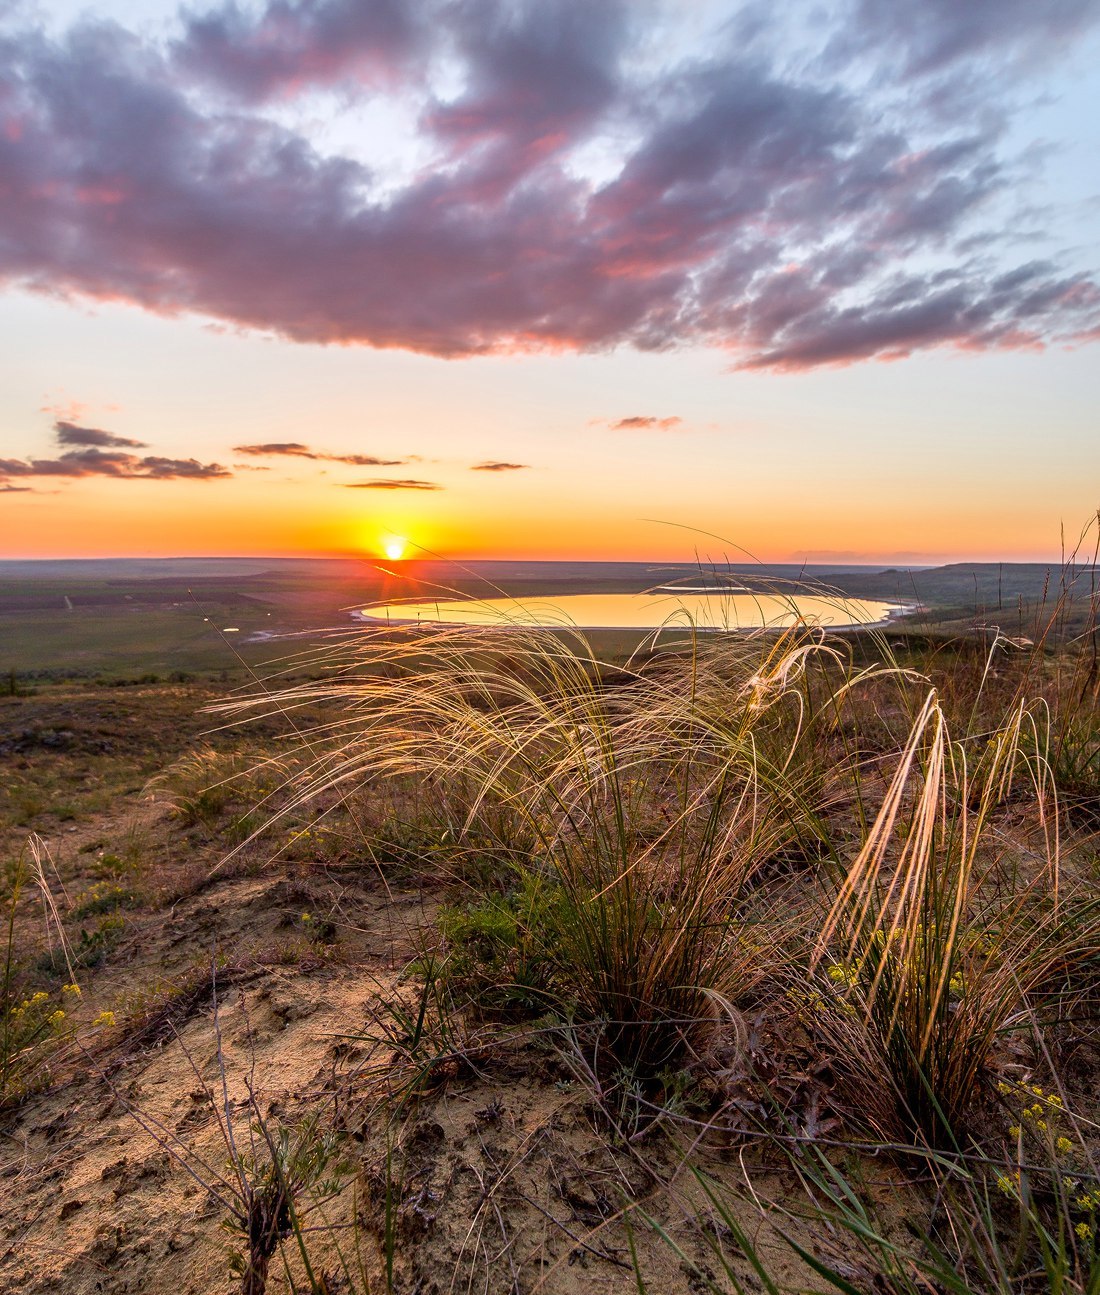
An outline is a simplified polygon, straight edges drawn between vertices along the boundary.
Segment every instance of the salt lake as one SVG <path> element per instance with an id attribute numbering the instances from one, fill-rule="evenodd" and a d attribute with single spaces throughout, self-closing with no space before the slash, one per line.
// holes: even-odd
<path id="1" fill-rule="evenodd" d="M 847 628 L 885 623 L 899 607 L 886 602 L 819 595 L 680 589 L 660 589 L 642 593 L 593 593 L 540 597 L 399 601 L 364 607 L 355 615 L 358 621 L 399 625 L 458 625 L 499 627 L 609 629 L 647 629 L 687 627 L 710 630 L 739 630 L 788 627 L 800 620 L 823 627 Z"/>

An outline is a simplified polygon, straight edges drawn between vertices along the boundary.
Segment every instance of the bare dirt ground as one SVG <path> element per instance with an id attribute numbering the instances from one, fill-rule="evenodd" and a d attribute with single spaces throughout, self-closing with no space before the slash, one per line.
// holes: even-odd
<path id="1" fill-rule="evenodd" d="M 15 954 L 25 992 L 43 991 L 66 1004 L 67 1017 L 54 1049 L 0 1114 L 0 1292 L 200 1294 L 241 1289 L 229 1261 L 242 1239 L 227 1228 L 238 1180 L 231 1165 L 263 1160 L 266 1135 L 335 1137 L 339 1167 L 330 1199 L 303 1218 L 316 1291 L 637 1293 L 631 1245 L 653 1293 L 700 1289 L 691 1265 L 641 1221 L 655 1218 L 705 1270 L 709 1251 L 696 1225 L 683 1222 L 702 1194 L 684 1161 L 692 1139 L 659 1133 L 617 1145 L 557 1037 L 531 1029 L 511 1037 L 428 1014 L 422 1038 L 412 1037 L 420 999 L 415 959 L 430 938 L 441 889 L 409 866 L 376 866 L 333 814 L 321 828 L 307 816 L 289 820 L 223 862 L 242 836 L 234 827 L 248 807 L 235 799 L 187 817 L 157 775 L 199 750 L 217 762 L 273 733 L 203 735 L 211 719 L 195 712 L 211 695 L 200 688 L 147 687 L 111 690 L 80 688 L 5 699 L 0 710 L 0 755 L 5 793 L 0 843 L 10 866 L 35 838 L 62 927 L 49 920 L 34 885 L 19 904 Z M 765 1199 L 791 1187 L 749 1144 L 693 1147 L 694 1160 L 719 1180 L 740 1181 L 748 1173 Z M 775 1273 L 797 1284 L 806 1272 L 752 1214 L 745 1218 Z M 268 1290 L 312 1289 L 291 1242 L 271 1263 Z M 803 1244 L 829 1246 L 811 1227 L 802 1229 Z"/>

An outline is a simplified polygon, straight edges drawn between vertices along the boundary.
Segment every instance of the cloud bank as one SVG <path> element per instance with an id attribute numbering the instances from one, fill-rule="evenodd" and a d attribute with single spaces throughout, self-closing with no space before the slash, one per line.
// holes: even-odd
<path id="1" fill-rule="evenodd" d="M 12 18 L 0 27 L 0 283 L 47 294 L 129 302 L 163 314 L 193 312 L 302 342 L 394 347 L 440 356 L 538 350 L 720 346 L 745 368 L 786 370 L 900 356 L 940 346 L 985 350 L 1079 342 L 1100 336 L 1100 290 L 1090 269 L 1052 239 L 1022 255 L 1016 234 L 1041 195 L 1031 159 L 1013 146 L 1010 125 L 1048 75 L 1100 18 L 1092 0 L 932 0 L 916 5 L 859 0 L 824 11 L 745 4 L 724 27 L 693 33 L 678 6 L 650 0 L 269 0 L 249 10 L 233 2 L 198 13 L 188 7 L 163 41 L 87 17 L 55 35 Z M 367 158 L 335 128 L 363 108 L 398 114 L 409 139 Z"/>

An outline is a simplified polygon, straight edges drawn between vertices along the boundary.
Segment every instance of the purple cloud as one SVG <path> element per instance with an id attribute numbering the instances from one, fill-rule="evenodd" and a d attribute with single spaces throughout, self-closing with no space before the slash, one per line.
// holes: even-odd
<path id="1" fill-rule="evenodd" d="M 622 418 L 610 424 L 612 430 L 668 430 L 682 425 L 683 421 L 679 416 L 658 417 L 654 416 L 640 416 L 636 415 Z"/>
<path id="2" fill-rule="evenodd" d="M 424 130 L 438 138 L 464 168 L 459 184 L 467 201 L 503 201 L 519 181 L 544 167 L 587 134 L 627 91 L 618 62 L 628 47 L 630 7 L 621 0 L 556 0 L 556 4 L 510 3 L 505 0 L 463 0 L 452 9 L 452 36 L 465 61 L 468 80 L 463 94 L 453 102 L 433 103 L 424 116 Z"/>
<path id="3" fill-rule="evenodd" d="M 182 479 L 207 480 L 233 476 L 230 470 L 216 463 L 203 464 L 193 459 L 180 460 L 156 456 L 141 457 L 121 452 L 89 448 L 65 453 L 56 459 L 34 459 L 28 460 L 0 459 L 0 480 L 15 477 L 52 477 L 81 478 L 98 476 L 122 479 Z"/>
<path id="4" fill-rule="evenodd" d="M 386 459 L 371 455 L 355 454 L 337 455 L 314 450 L 305 444 L 294 442 L 277 442 L 234 446 L 233 452 L 253 456 L 281 456 L 296 457 L 312 460 L 343 463 L 359 466 L 397 466 L 410 461 L 406 459 Z"/>
<path id="5" fill-rule="evenodd" d="M 294 442 L 278 442 L 244 445 L 240 445 L 233 447 L 234 452 L 254 456 L 282 455 L 294 457 L 303 457 L 309 459 L 316 457 L 313 451 L 306 444 Z"/>
<path id="6" fill-rule="evenodd" d="M 173 46 L 173 58 L 182 70 L 243 100 L 256 102 L 275 96 L 292 94 L 312 84 L 348 81 L 369 84 L 389 82 L 425 42 L 424 23 L 414 4 L 401 0 L 272 0 L 258 14 L 244 11 L 234 2 L 187 19 L 184 36 Z"/>
<path id="7" fill-rule="evenodd" d="M 195 312 L 303 342 L 396 347 L 443 356 L 549 349 L 724 347 L 741 367 L 790 369 L 900 356 L 935 346 L 988 349 L 1092 340 L 1100 329 L 1096 278 L 1056 254 L 1017 264 L 1007 213 L 1029 201 L 1027 168 L 1007 152 L 1004 124 L 1013 107 L 988 69 L 1031 66 L 1020 51 L 1041 46 L 1050 59 L 1100 14 L 1087 0 L 1052 0 L 1051 10 L 1014 0 L 901 7 L 865 0 L 826 39 L 811 78 L 752 42 L 711 43 L 704 59 L 647 61 L 639 4 L 520 0 L 374 0 L 271 0 L 256 13 L 232 4 L 186 19 L 182 37 L 166 51 L 109 23 L 84 20 L 55 40 L 34 29 L 0 38 L 0 55 L 9 71 L 0 101 L 0 282 L 42 293 L 128 301 L 164 314 Z M 420 105 L 419 135 L 432 162 L 393 181 L 259 112 L 259 102 L 328 86 L 367 97 L 381 87 Z M 843 68 L 905 66 L 900 99 L 884 74 L 858 87 Z M 330 456 L 288 442 L 274 452 L 377 467 L 374 456 Z M 929 105 L 979 93 L 987 111 L 948 114 Z M 443 94 L 432 75 L 444 64 L 458 90 Z"/>
<path id="8" fill-rule="evenodd" d="M 95 428 L 82 427 L 63 420 L 57 420 L 54 425 L 54 431 L 59 444 L 67 446 L 128 448 L 146 448 L 146 443 L 121 436 Z"/>
<path id="9" fill-rule="evenodd" d="M 1048 265 L 1036 264 L 982 286 L 949 276 L 931 287 L 924 279 L 893 284 L 864 306 L 840 309 L 826 303 L 804 315 L 794 324 L 776 331 L 773 347 L 750 358 L 749 367 L 797 369 L 876 356 L 891 359 L 903 358 L 925 345 L 951 342 L 963 349 L 1026 348 L 1040 346 L 1042 334 L 1033 327 L 1059 305 L 1084 317 L 1100 310 L 1100 290 L 1092 280 L 1079 276 L 1057 279 Z"/>
<path id="10" fill-rule="evenodd" d="M 404 490 L 435 491 L 443 489 L 440 484 L 427 481 L 412 479 L 374 479 L 363 482 L 350 483 L 344 488 L 359 489 L 384 490 Z"/>
<path id="11" fill-rule="evenodd" d="M 865 51 L 886 50 L 899 59 L 908 78 L 941 72 L 975 55 L 1005 53 L 1014 61 L 1035 65 L 1063 52 L 1098 20 L 1095 0 L 1047 0 L 1039 7 L 1031 0 L 924 0 L 920 4 L 900 5 L 893 0 L 859 0 L 852 24 L 845 35 L 849 48 Z"/>
<path id="12" fill-rule="evenodd" d="M 503 461 L 488 461 L 472 465 L 471 470 L 475 471 L 496 473 L 523 470 L 529 469 L 530 465 Z"/>

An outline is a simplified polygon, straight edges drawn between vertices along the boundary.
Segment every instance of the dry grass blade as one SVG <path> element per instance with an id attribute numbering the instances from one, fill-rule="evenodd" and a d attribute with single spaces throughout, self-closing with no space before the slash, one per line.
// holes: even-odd
<path id="1" fill-rule="evenodd" d="M 934 1143 L 948 1143 L 977 1100 L 1000 1038 L 1023 1021 L 1033 997 L 1058 974 L 1064 978 L 1094 958 L 1098 929 L 1095 903 L 1062 901 L 1056 816 L 1047 813 L 1045 766 L 1029 757 L 1021 735 L 1034 717 L 1019 704 L 984 742 L 975 774 L 970 773 L 965 743 L 953 743 L 935 693 L 929 694 L 906 743 L 880 809 L 827 914 L 812 965 L 829 960 L 828 974 L 846 1009 L 862 1022 L 866 1047 L 892 1079 L 905 1119 Z M 1028 876 L 1008 859 L 1007 840 L 996 815 L 1020 778 L 1030 781 L 1039 844 Z"/>

